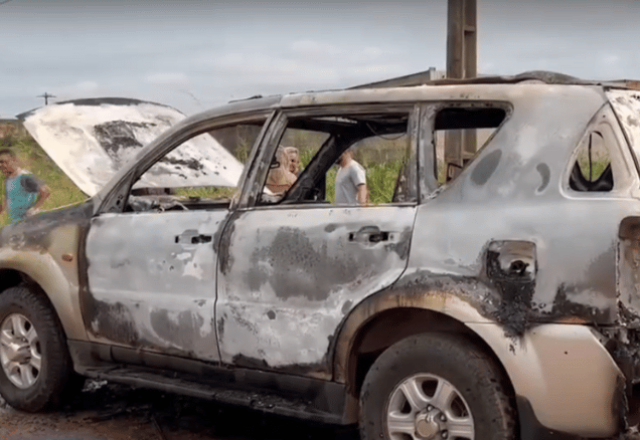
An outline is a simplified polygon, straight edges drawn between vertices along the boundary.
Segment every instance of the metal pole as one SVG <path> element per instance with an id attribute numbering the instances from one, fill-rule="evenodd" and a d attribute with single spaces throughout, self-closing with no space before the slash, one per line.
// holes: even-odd
<path id="1" fill-rule="evenodd" d="M 463 60 L 464 46 L 462 20 L 463 16 L 464 0 L 448 0 L 447 53 L 447 78 L 462 78 L 464 75 L 464 67 Z M 462 166 L 462 139 L 461 132 L 457 131 L 446 131 L 444 140 L 445 144 L 444 153 L 445 166 L 450 163 Z"/>
<path id="2" fill-rule="evenodd" d="M 465 0 L 464 11 L 464 24 L 463 28 L 464 52 L 464 61 L 465 67 L 464 78 L 472 78 L 477 76 L 477 0 Z M 466 130 L 463 135 L 463 147 L 462 158 L 464 163 L 472 159 L 477 150 L 477 134 L 476 130 Z"/>
<path id="3" fill-rule="evenodd" d="M 448 0 L 447 62 L 447 78 L 471 78 L 477 76 L 477 0 Z M 464 137 L 461 131 L 445 133 L 445 163 L 454 163 L 461 166 L 475 154 L 476 148 L 476 131 L 468 131 Z"/>

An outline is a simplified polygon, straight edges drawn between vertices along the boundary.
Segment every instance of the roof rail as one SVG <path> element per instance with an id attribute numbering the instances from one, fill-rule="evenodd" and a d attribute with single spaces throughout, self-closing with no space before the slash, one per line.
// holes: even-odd
<path id="1" fill-rule="evenodd" d="M 578 84 L 582 85 L 595 84 L 595 82 L 581 79 L 575 77 L 560 73 L 548 71 L 529 71 L 517 75 L 509 76 L 484 76 L 460 79 L 448 78 L 431 80 L 426 77 L 426 72 L 419 73 L 391 79 L 352 87 L 351 89 L 402 87 L 406 87 L 422 85 L 452 85 L 475 84 L 513 84 L 528 81 L 538 81 L 548 84 Z"/>

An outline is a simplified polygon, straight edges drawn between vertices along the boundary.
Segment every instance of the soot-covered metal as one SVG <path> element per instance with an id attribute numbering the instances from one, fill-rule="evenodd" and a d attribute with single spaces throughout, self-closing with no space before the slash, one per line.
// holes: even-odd
<path id="1" fill-rule="evenodd" d="M 69 340 L 89 344 L 103 362 L 121 362 L 128 368 L 157 365 L 164 359 L 204 363 L 209 368 L 236 369 L 238 383 L 252 370 L 294 377 L 301 383 L 310 378 L 343 390 L 340 420 L 350 422 L 358 412 L 359 382 L 370 360 L 413 331 L 448 331 L 477 342 L 504 371 L 521 413 L 521 423 L 538 423 L 543 431 L 583 437 L 605 437 L 619 433 L 625 420 L 631 420 L 635 387 L 640 384 L 640 221 L 639 182 L 635 156 L 639 148 L 636 95 L 626 91 L 609 91 L 597 85 L 493 84 L 459 84 L 301 94 L 232 104 L 234 115 L 269 109 L 317 117 L 321 108 L 346 110 L 351 104 L 374 115 L 392 103 L 412 109 L 408 130 L 413 173 L 398 181 L 404 195 L 385 205 L 346 206 L 295 199 L 272 205 L 258 203 L 271 158 L 265 151 L 275 151 L 283 116 L 264 129 L 270 136 L 259 137 L 246 169 L 212 138 L 189 144 L 188 155 L 158 157 L 155 170 L 171 170 L 172 183 L 215 176 L 217 186 L 236 187 L 240 193 L 230 203 L 204 205 L 191 201 L 166 209 L 125 198 L 141 163 L 168 145 L 159 140 L 142 149 L 141 133 L 156 122 L 139 119 L 141 103 L 120 103 L 134 113 L 119 119 L 115 101 L 83 103 L 103 119 L 92 126 L 91 137 L 120 169 L 106 192 L 95 191 L 100 182 L 91 172 L 75 177 L 96 195 L 80 206 L 38 216 L 0 231 L 0 271 L 3 287 L 26 279 L 50 298 Z M 434 167 L 438 113 L 446 110 L 448 124 L 456 126 L 455 116 L 497 107 L 506 108 L 490 140 L 454 179 L 444 184 L 425 174 Z M 570 184 L 580 145 L 595 130 L 603 135 L 614 184 L 596 190 Z M 51 109 L 24 117 L 41 140 L 54 139 L 56 155 L 69 168 L 71 153 L 60 148 L 60 139 L 83 132 Z M 220 109 L 184 120 L 165 140 L 213 126 L 225 113 Z M 344 144 L 329 141 L 306 173 L 328 169 Z M 197 157 L 197 145 L 209 146 L 216 152 L 205 160 Z M 131 161 L 117 161 L 128 148 L 140 150 Z M 43 122 L 54 120 L 53 131 L 45 133 Z M 97 152 L 79 141 L 77 151 Z M 458 123 L 458 127 L 477 128 L 469 125 L 472 117 Z M 175 113 L 155 108 L 156 117 Z M 66 112 L 81 102 L 57 109 Z M 309 182 L 322 182 L 314 173 Z M 309 190 L 294 188 L 293 195 Z"/>

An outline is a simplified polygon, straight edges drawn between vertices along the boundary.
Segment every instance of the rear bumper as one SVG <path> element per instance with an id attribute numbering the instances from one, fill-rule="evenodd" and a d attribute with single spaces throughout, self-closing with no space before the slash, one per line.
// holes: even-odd
<path id="1" fill-rule="evenodd" d="M 502 328 L 495 324 L 481 324 L 467 323 L 470 327 L 488 343 L 502 363 L 512 383 L 517 398 L 523 440 L 545 438 L 604 438 L 613 436 L 624 430 L 627 411 L 625 377 L 594 331 L 588 325 L 546 324 L 534 328 L 520 338 L 506 338 Z"/>

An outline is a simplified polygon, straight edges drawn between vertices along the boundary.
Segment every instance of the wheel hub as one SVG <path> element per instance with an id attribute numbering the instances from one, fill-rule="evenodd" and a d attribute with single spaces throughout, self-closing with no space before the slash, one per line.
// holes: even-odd
<path id="1" fill-rule="evenodd" d="M 426 414 L 419 414 L 416 418 L 415 426 L 417 434 L 422 438 L 427 440 L 431 440 L 435 438 L 441 431 L 441 427 L 436 418 L 436 414 L 433 412 Z"/>
<path id="2" fill-rule="evenodd" d="M 31 358 L 31 352 L 28 343 L 12 342 L 5 347 L 7 357 L 9 362 L 13 362 L 21 364 L 25 364 L 29 362 Z"/>
<path id="3" fill-rule="evenodd" d="M 415 426 L 416 424 L 416 433 L 421 439 L 430 440 L 440 437 L 444 429 L 445 429 L 440 422 L 443 416 L 442 412 L 436 408 L 432 409 L 432 410 L 420 412 L 416 417 Z"/>
<path id="4" fill-rule="evenodd" d="M 462 395 L 450 382 L 434 374 L 426 373 L 419 373 L 403 380 L 393 391 L 387 404 L 386 429 L 391 440 L 441 440 L 458 439 L 475 440 L 475 429 L 472 415 L 467 404 Z"/>

